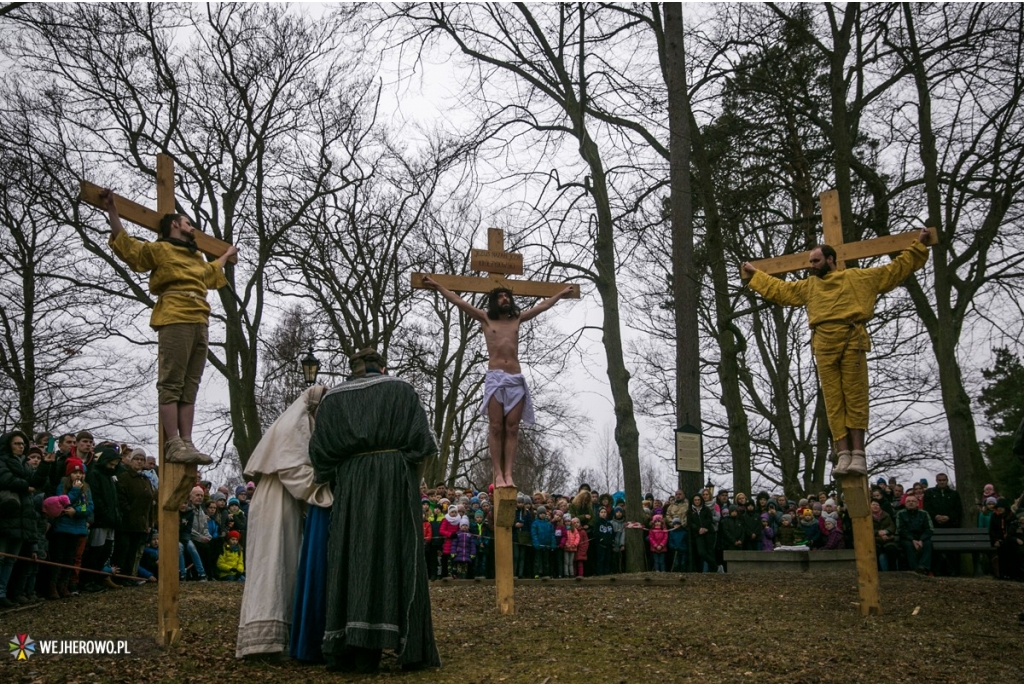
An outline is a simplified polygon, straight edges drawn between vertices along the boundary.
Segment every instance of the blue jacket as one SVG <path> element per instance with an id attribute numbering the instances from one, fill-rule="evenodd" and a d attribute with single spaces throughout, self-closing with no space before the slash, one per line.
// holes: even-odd
<path id="1" fill-rule="evenodd" d="M 688 532 L 685 527 L 669 529 L 668 537 L 668 546 L 669 550 L 678 551 L 687 551 L 687 544 Z"/>
<path id="2" fill-rule="evenodd" d="M 534 548 L 553 550 L 556 546 L 556 542 L 554 534 L 554 526 L 549 521 L 538 518 L 533 523 L 531 527 L 531 539 Z"/>
<path id="3" fill-rule="evenodd" d="M 72 517 L 64 513 L 53 521 L 52 530 L 56 532 L 77 535 L 88 535 L 88 523 L 93 520 L 93 504 L 90 490 L 87 484 L 76 487 L 71 487 L 65 493 L 65 482 L 63 478 L 56 488 L 56 495 L 66 494 L 69 498 L 71 506 L 76 511 Z"/>

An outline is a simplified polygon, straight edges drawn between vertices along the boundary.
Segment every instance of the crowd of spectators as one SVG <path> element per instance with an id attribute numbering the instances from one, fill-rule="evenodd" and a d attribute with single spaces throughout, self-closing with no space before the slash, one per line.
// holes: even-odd
<path id="1" fill-rule="evenodd" d="M 714 494 L 707 488 L 689 498 L 681 489 L 663 500 L 649 493 L 643 498 L 641 522 L 629 524 L 625 515 L 625 496 L 623 492 L 596 494 L 584 483 L 575 495 L 539 493 L 518 495 L 513 533 L 513 565 L 516 578 L 596 576 L 624 572 L 628 527 L 640 527 L 647 570 L 658 572 L 727 572 L 726 550 L 769 552 L 779 549 L 835 550 L 853 547 L 853 525 L 840 496 L 825 492 L 796 500 L 762 491 L 752 498 L 723 489 Z M 1024 580 L 1024 492 L 1014 500 L 1000 498 L 990 484 L 974 506 L 976 520 L 964 521 L 961 497 L 944 473 L 936 476 L 936 486 L 929 488 L 924 479 L 906 488 L 894 479 L 879 478 L 871 487 L 871 509 L 879 571 L 907 570 L 930 575 L 959 575 L 959 553 L 934 553 L 932 538 L 936 529 L 974 527 L 986 530 L 995 552 L 974 557 L 976 567 L 999 578 Z M 424 550 L 431 579 L 494 577 L 494 531 L 492 491 L 450 488 L 440 482 L 433 488 L 421 486 Z"/>
<path id="2" fill-rule="evenodd" d="M 107 441 L 97 443 L 89 431 L 53 436 L 43 432 L 31 438 L 19 430 L 0 435 L 0 609 L 26 604 L 40 598 L 58 600 L 89 593 L 133 587 L 156 580 L 160 550 L 156 527 L 156 501 L 159 483 L 155 459 L 142 449 Z M 224 485 L 213 492 L 209 481 L 199 483 L 180 508 L 177 551 L 180 578 L 244 581 L 244 541 L 248 503 L 256 485 L 239 485 L 232 491 Z"/>
<path id="3" fill-rule="evenodd" d="M 155 522 L 158 481 L 155 458 L 124 444 L 96 442 L 88 431 L 57 436 L 12 431 L 0 437 L 0 609 L 42 599 L 60 600 L 79 594 L 132 587 L 156 579 L 160 551 Z M 727 572 L 726 550 L 770 552 L 777 549 L 835 550 L 853 546 L 853 525 L 841 498 L 826 492 L 797 500 L 762 492 L 751 498 L 742 493 L 704 490 L 689 497 L 680 489 L 663 500 L 649 493 L 644 497 L 640 522 L 626 521 L 624 492 L 596 494 L 584 483 L 575 495 L 539 493 L 518 495 L 513 530 L 513 565 L 516 578 L 601 576 L 625 571 L 626 545 L 641 540 L 647 569 L 657 572 Z M 1024 580 L 1024 493 L 1013 499 L 1000 496 L 990 484 L 976 501 L 976 519 L 964 521 L 961 496 L 942 473 L 930 489 L 924 479 L 907 488 L 892 479 L 881 478 L 871 486 L 871 514 L 880 571 L 910 570 L 928 574 L 957 575 L 960 565 L 959 554 L 933 552 L 932 538 L 936 529 L 974 527 L 987 530 L 994 552 L 975 556 L 975 565 L 998 578 Z M 246 521 L 255 483 L 214 488 L 209 481 L 200 481 L 180 506 L 177 553 L 180 579 L 244 581 Z M 424 552 L 430 579 L 494 577 L 494 526 L 491 491 L 452 488 L 440 482 L 433 488 L 421 485 Z M 627 535 L 627 528 L 639 528 L 641 535 Z"/>

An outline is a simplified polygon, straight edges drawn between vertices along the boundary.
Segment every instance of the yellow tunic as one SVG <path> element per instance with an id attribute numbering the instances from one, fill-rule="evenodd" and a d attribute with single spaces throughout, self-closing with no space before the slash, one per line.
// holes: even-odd
<path id="1" fill-rule="evenodd" d="M 210 307 L 206 300 L 206 290 L 220 288 L 227 284 L 221 265 L 216 262 L 208 262 L 202 254 L 163 241 L 147 242 L 139 240 L 123 231 L 109 241 L 114 253 L 136 272 L 150 271 L 149 290 L 159 298 L 151 315 L 151 326 L 155 329 L 165 325 L 179 323 L 197 323 L 208 324 Z"/>
<path id="2" fill-rule="evenodd" d="M 879 267 L 833 271 L 822 278 L 812 276 L 799 281 L 783 281 L 758 270 L 750 280 L 750 287 L 774 303 L 787 306 L 805 306 L 813 333 L 812 342 L 830 428 L 834 441 L 846 436 L 849 428 L 866 429 L 868 418 L 866 352 L 870 350 L 870 341 L 864 323 L 873 317 L 878 295 L 892 290 L 927 261 L 928 249 L 918 241 L 914 241 L 911 246 L 888 264 Z"/>

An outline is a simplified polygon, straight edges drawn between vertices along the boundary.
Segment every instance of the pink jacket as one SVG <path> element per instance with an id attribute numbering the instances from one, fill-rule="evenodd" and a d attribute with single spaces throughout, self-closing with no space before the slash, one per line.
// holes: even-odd
<path id="1" fill-rule="evenodd" d="M 648 540 L 650 548 L 652 552 L 663 552 L 667 550 L 668 532 L 665 528 L 660 529 L 651 529 L 649 532 L 649 536 Z"/>
<path id="2" fill-rule="evenodd" d="M 439 534 L 444 541 L 442 550 L 445 555 L 450 554 L 452 545 L 453 538 L 459 531 L 459 527 L 450 523 L 446 517 L 441 523 L 439 531 Z"/>
<path id="3" fill-rule="evenodd" d="M 564 550 L 574 552 L 577 550 L 580 540 L 580 532 L 571 528 L 567 528 L 565 534 Z"/>

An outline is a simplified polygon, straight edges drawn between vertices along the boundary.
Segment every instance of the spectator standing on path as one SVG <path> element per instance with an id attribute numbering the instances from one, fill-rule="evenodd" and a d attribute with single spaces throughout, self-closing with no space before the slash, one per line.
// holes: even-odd
<path id="1" fill-rule="evenodd" d="M 121 524 L 121 513 L 118 501 L 115 475 L 120 463 L 119 449 L 115 445 L 107 444 L 99 447 L 92 467 L 87 470 L 85 480 L 91 490 L 93 503 L 93 520 L 88 533 L 88 544 L 83 560 L 83 568 L 99 572 L 94 574 L 84 574 L 82 591 L 101 591 L 104 587 L 119 590 L 121 586 L 110 577 L 101 574 L 111 555 L 114 545 L 115 535 Z"/>
<path id="2" fill-rule="evenodd" d="M 22 458 L 29 442 L 28 435 L 20 431 L 13 431 L 0 436 L 0 491 L 4 491 L 6 496 L 0 502 L 0 552 L 19 556 L 22 552 L 33 553 L 37 525 L 32 496 L 42 481 L 36 479 Z M 16 605 L 7 596 L 9 582 L 16 560 L 10 557 L 0 557 L 0 608 L 10 608 Z"/>

